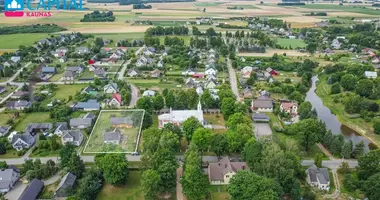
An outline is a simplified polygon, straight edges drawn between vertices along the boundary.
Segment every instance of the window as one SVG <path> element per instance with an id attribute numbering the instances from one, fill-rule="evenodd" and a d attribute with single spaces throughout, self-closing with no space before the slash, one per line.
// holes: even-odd
<path id="1" fill-rule="evenodd" d="M 226 178 L 229 178 L 229 175 L 226 175 Z"/>

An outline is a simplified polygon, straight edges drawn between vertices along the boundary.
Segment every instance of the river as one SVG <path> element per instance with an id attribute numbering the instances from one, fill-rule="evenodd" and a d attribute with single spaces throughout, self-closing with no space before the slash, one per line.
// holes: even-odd
<path id="1" fill-rule="evenodd" d="M 331 113 L 330 109 L 328 107 L 324 106 L 322 99 L 315 93 L 316 87 L 316 82 L 318 81 L 318 77 L 313 75 L 312 80 L 312 85 L 310 89 L 306 94 L 306 98 L 305 101 L 309 101 L 312 105 L 313 108 L 316 109 L 318 118 L 319 119 L 324 122 L 325 122 L 326 126 L 327 129 L 332 131 L 332 133 L 336 135 L 339 134 L 343 134 L 343 137 L 344 135 L 346 141 L 351 140 L 355 146 L 358 142 L 363 141 L 365 145 L 365 151 L 367 151 L 374 146 L 373 144 L 369 142 L 369 140 L 359 134 L 354 130 L 342 124 L 335 115 Z"/>

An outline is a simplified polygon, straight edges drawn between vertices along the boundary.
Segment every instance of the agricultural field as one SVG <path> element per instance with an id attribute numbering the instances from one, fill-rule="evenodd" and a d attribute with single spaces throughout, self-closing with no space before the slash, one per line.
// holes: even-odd
<path id="1" fill-rule="evenodd" d="M 292 39 L 282 38 L 278 38 L 277 40 L 277 44 L 285 47 L 299 48 L 303 48 L 306 47 L 306 43 L 302 40 L 298 39 Z"/>
<path id="2" fill-rule="evenodd" d="M 121 153 L 130 153 L 136 151 L 138 144 L 142 121 L 144 114 L 144 110 L 121 110 L 117 111 L 107 110 L 102 110 L 95 124 L 84 150 L 84 153 L 96 153 L 103 152 L 110 153 L 108 152 Z M 114 135 L 113 139 L 106 139 L 107 135 Z M 121 119 L 116 122 L 112 122 L 111 118 L 116 119 L 114 118 Z M 111 143 L 111 140 L 116 142 Z M 112 132 L 112 134 L 107 133 Z"/>
<path id="3" fill-rule="evenodd" d="M 14 34 L 4 35 L 0 35 L 0 49 L 17 49 L 20 45 L 29 46 L 33 45 L 34 43 L 35 42 L 41 39 L 49 37 L 50 36 L 46 33 L 33 33 L 31 34 Z"/>

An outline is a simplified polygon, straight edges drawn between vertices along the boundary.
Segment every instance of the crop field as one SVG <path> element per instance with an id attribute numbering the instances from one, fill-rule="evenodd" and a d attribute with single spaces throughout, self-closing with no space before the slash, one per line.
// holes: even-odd
<path id="1" fill-rule="evenodd" d="M 31 45 L 35 42 L 41 39 L 49 37 L 49 35 L 45 33 L 33 33 L 31 34 L 16 34 L 4 35 L 0 35 L 0 49 L 16 49 L 21 45 Z"/>
<path id="2" fill-rule="evenodd" d="M 292 39 L 282 38 L 278 38 L 277 40 L 277 44 L 279 44 L 279 45 L 288 47 L 297 48 L 297 47 L 302 48 L 306 47 L 306 43 L 302 40 L 298 39 Z"/>
<path id="3" fill-rule="evenodd" d="M 99 115 L 88 141 L 83 152 L 86 153 L 131 153 L 136 151 L 138 145 L 139 137 L 141 130 L 141 125 L 144 114 L 144 110 L 102 110 Z M 119 138 L 113 140 L 118 142 L 112 143 L 105 143 L 105 132 L 119 132 Z M 111 124 L 110 118 L 114 117 L 126 119 L 125 121 L 116 124 Z"/>

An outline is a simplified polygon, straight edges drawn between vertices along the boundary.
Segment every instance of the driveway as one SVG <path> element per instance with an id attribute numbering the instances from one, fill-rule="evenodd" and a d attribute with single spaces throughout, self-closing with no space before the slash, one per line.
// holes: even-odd
<path id="1" fill-rule="evenodd" d="M 227 64 L 229 75 L 231 88 L 236 97 L 237 100 L 240 101 L 241 101 L 239 94 L 239 90 L 238 89 L 236 75 L 235 71 L 232 66 L 231 60 L 228 57 Z"/>
<path id="2" fill-rule="evenodd" d="M 19 182 L 17 182 L 12 190 L 6 194 L 5 195 L 4 197 L 9 200 L 18 200 L 18 199 L 27 186 L 27 184 L 23 184 L 20 180 Z"/>
<path id="3" fill-rule="evenodd" d="M 138 94 L 139 92 L 138 88 L 134 85 L 130 83 L 131 89 L 131 100 L 129 106 L 129 107 L 133 107 L 131 108 L 135 107 L 138 99 Z"/>

